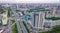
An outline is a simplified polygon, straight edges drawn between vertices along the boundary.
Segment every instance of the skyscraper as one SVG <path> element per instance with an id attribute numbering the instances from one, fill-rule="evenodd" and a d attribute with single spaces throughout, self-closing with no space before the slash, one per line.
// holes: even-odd
<path id="1" fill-rule="evenodd" d="M 52 7 L 51 10 L 52 17 L 53 16 L 55 16 L 56 12 L 56 7 Z"/>
<path id="2" fill-rule="evenodd" d="M 32 12 L 32 22 L 31 23 L 34 28 L 39 28 L 40 29 L 41 28 L 42 30 L 45 20 L 45 13 L 43 12 Z"/>

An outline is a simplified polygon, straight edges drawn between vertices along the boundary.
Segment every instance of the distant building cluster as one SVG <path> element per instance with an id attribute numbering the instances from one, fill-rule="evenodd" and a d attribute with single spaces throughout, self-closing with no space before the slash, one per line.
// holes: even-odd
<path id="1" fill-rule="evenodd" d="M 40 30 L 43 30 L 44 28 L 50 28 L 56 25 L 60 25 L 60 20 L 48 20 L 44 18 L 59 17 L 60 18 L 60 4 L 32 4 L 31 2 L 30 4 L 24 4 L 23 2 L 22 4 L 9 4 L 7 3 L 7 4 L 2 4 L 0 5 L 0 25 L 7 25 L 8 24 L 8 18 L 7 15 L 8 15 L 8 11 L 7 10 L 8 10 L 8 8 L 11 8 L 13 13 L 15 13 L 15 14 L 11 14 L 11 16 L 10 17 L 12 17 L 11 19 L 13 19 L 13 18 L 17 18 L 18 21 L 21 17 L 23 21 L 25 21 L 26 23 L 28 23 L 27 25 L 29 24 L 31 28 L 34 28 L 32 30 L 34 30 L 35 29 L 40 31 Z M 1 6 L 1 5 L 3 5 Z M 2 6 L 4 6 L 2 7 Z M 22 18 L 23 17 L 23 18 Z"/>

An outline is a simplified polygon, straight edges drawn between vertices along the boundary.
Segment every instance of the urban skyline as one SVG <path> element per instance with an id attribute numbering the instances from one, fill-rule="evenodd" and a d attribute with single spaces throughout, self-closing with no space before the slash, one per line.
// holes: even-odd
<path id="1" fill-rule="evenodd" d="M 48 31 L 46 32 L 52 33 L 53 33 L 53 31 L 54 33 L 58 32 L 60 31 L 59 29 L 60 29 L 59 25 L 60 27 L 60 3 L 12 3 L 14 4 L 8 3 L 0 3 L 0 33 L 39 33 L 43 32 L 41 33 Z M 54 32 L 55 31 L 55 30 L 56 29 L 52 30 L 54 26 L 57 26 L 58 28 L 56 31 L 56 32 Z"/>

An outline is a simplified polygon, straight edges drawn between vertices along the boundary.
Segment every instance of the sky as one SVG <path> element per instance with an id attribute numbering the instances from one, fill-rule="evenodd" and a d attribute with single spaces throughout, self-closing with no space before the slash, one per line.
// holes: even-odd
<path id="1" fill-rule="evenodd" d="M 0 3 L 60 3 L 60 0 L 0 0 Z"/>

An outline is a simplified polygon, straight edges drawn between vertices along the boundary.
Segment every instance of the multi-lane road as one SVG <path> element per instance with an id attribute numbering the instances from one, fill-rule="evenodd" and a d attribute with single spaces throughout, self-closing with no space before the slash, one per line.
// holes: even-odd
<path id="1" fill-rule="evenodd" d="M 12 25 L 13 25 L 16 23 L 17 27 L 18 33 L 28 33 L 22 21 L 24 20 L 18 15 L 20 14 L 16 13 L 16 11 L 12 11 L 15 13 L 13 14 L 16 21 L 15 22 L 15 23 L 12 24 L 12 23 L 11 18 L 7 19 L 9 20 L 8 25 L 8 29 L 3 33 L 12 33 Z"/>
<path id="2" fill-rule="evenodd" d="M 28 33 L 24 25 L 23 24 L 21 19 L 23 18 L 19 17 L 20 16 L 16 13 L 15 13 L 16 25 L 17 25 L 18 33 L 22 33 L 22 32 L 24 33 Z"/>
<path id="3" fill-rule="evenodd" d="M 20 21 L 20 24 L 24 33 L 28 33 L 22 21 L 22 18 Z"/>
<path id="4" fill-rule="evenodd" d="M 9 18 L 8 26 L 8 30 L 9 29 L 7 33 L 12 33 L 12 27 L 11 29 L 12 22 Z"/>

